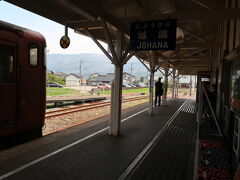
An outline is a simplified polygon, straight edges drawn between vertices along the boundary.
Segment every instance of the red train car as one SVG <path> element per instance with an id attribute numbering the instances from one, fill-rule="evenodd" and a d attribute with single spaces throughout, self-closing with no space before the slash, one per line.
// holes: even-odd
<path id="1" fill-rule="evenodd" d="M 46 72 L 45 51 L 46 45 L 45 38 L 40 33 L 4 22 L 0 20 L 0 140 L 1 146 L 7 142 L 8 145 L 20 141 L 34 138 L 42 135 L 42 127 L 44 124 L 45 109 L 46 93 L 45 80 L 46 82 Z"/>

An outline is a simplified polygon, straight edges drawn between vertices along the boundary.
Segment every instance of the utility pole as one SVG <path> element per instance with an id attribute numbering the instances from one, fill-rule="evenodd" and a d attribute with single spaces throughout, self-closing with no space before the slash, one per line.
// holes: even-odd
<path id="1" fill-rule="evenodd" d="M 82 84 L 82 76 L 81 78 L 82 74 L 82 63 L 85 62 L 80 60 L 79 64 L 80 62 L 80 87 Z"/>

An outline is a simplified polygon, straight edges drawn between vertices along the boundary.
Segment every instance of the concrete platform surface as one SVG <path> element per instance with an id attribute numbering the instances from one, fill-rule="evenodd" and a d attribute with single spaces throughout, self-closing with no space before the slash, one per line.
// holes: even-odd
<path id="1" fill-rule="evenodd" d="M 59 179 L 103 180 L 113 180 L 118 178 L 145 147 L 164 126 L 164 125 L 182 104 L 186 99 L 171 99 L 166 106 L 158 107 L 154 108 L 155 113 L 151 117 L 146 110 L 146 104 L 127 112 L 122 115 L 123 120 L 121 128 L 121 136 L 118 137 L 108 136 L 108 117 L 60 132 L 50 135 L 16 147 L 0 152 L 0 179 L 48 179 Z M 177 123 L 180 129 L 181 122 L 173 121 L 173 123 Z M 187 128 L 191 128 L 185 121 Z"/>

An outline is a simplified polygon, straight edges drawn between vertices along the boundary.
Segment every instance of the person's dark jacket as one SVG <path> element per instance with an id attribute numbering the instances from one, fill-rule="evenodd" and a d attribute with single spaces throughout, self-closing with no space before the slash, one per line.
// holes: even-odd
<path id="1" fill-rule="evenodd" d="M 162 96 L 163 94 L 163 86 L 162 82 L 158 81 L 155 83 L 155 94 L 158 95 Z"/>

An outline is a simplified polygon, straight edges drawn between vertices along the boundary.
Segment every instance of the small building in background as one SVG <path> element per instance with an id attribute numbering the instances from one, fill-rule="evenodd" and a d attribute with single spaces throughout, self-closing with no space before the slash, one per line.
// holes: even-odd
<path id="1" fill-rule="evenodd" d="M 98 73 L 93 73 L 95 74 L 90 75 L 88 79 L 87 84 L 90 85 L 97 86 L 99 84 L 108 84 L 112 82 L 115 76 L 114 73 L 107 73 L 106 75 L 102 75 Z M 134 82 L 136 79 L 136 77 L 128 73 L 124 72 L 123 75 L 123 83 L 127 83 Z"/>
<path id="2" fill-rule="evenodd" d="M 69 74 L 65 77 L 66 81 L 66 86 L 72 86 L 70 87 L 80 86 L 81 84 L 81 79 L 82 79 L 79 75 L 72 73 L 70 74 Z"/>
<path id="3" fill-rule="evenodd" d="M 112 80 L 113 80 L 115 76 L 114 77 L 114 73 L 108 73 L 105 75 L 100 75 L 96 77 L 96 81 L 95 79 L 97 85 L 103 83 L 110 84 L 108 83 L 112 82 Z"/>
<path id="4" fill-rule="evenodd" d="M 92 73 L 94 74 L 89 75 L 89 79 L 97 79 L 95 78 L 101 75 L 102 74 L 96 73 Z"/>
<path id="5" fill-rule="evenodd" d="M 92 86 L 97 86 L 96 78 L 100 76 L 102 76 L 102 75 L 98 73 L 96 73 L 89 75 L 89 76 L 87 80 L 87 85 Z"/>
<path id="6" fill-rule="evenodd" d="M 107 73 L 106 75 L 102 75 L 98 73 L 93 73 L 95 74 L 90 75 L 87 81 L 87 85 L 92 86 L 96 86 L 100 84 L 109 84 L 114 78 L 114 74 L 112 73 Z"/>

